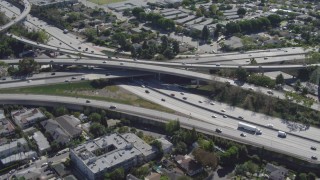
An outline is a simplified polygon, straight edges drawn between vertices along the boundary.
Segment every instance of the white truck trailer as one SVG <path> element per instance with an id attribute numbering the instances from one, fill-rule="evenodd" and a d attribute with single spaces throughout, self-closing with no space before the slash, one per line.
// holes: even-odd
<path id="1" fill-rule="evenodd" d="M 258 128 L 256 126 L 241 122 L 238 123 L 238 128 L 243 129 L 254 132 L 257 134 L 262 134 L 262 131 Z"/>
<path id="2" fill-rule="evenodd" d="M 278 131 L 278 136 L 281 137 L 285 138 L 287 136 L 286 132 L 280 131 Z"/>

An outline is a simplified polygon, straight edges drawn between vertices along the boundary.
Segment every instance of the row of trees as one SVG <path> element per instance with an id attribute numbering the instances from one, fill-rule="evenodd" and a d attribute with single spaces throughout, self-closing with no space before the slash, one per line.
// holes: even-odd
<path id="1" fill-rule="evenodd" d="M 281 17 L 279 15 L 273 14 L 266 17 L 261 17 L 256 19 L 244 20 L 239 21 L 235 22 L 230 22 L 226 24 L 226 34 L 231 35 L 237 33 L 249 33 L 258 32 L 264 30 L 265 30 L 271 26 L 275 27 L 279 25 L 281 21 Z"/>
<path id="2" fill-rule="evenodd" d="M 19 61 L 18 68 L 13 68 L 15 67 L 11 66 L 8 68 L 8 73 L 11 75 L 25 75 L 32 74 L 34 72 L 38 72 L 40 68 L 40 65 L 34 59 L 30 58 L 26 58 Z"/>
<path id="3" fill-rule="evenodd" d="M 132 57 L 146 59 L 151 59 L 157 54 L 161 54 L 159 55 L 158 55 L 158 59 L 163 59 L 162 57 L 160 58 L 159 56 L 163 56 L 168 59 L 173 59 L 179 52 L 179 45 L 178 41 L 174 40 L 175 39 L 170 39 L 166 36 L 162 36 L 161 39 L 161 45 L 159 46 L 153 41 L 144 41 L 141 47 L 138 48 L 132 47 L 131 50 Z"/>
<path id="4" fill-rule="evenodd" d="M 157 13 L 152 13 L 154 12 L 148 13 L 146 13 L 143 8 L 137 7 L 132 10 L 132 15 L 138 19 L 138 20 L 143 21 L 151 22 L 151 25 L 157 28 L 162 29 L 168 31 L 173 31 L 175 28 L 175 23 L 173 20 L 164 18 L 164 17 Z"/>

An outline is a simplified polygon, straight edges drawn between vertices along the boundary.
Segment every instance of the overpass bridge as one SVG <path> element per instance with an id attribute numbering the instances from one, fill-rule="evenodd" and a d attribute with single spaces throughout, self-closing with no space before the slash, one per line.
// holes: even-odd
<path id="1" fill-rule="evenodd" d="M 0 32 L 3 32 L 10 28 L 12 26 L 24 20 L 29 13 L 30 13 L 31 9 L 31 5 L 29 1 L 27 0 L 22 0 L 24 5 L 24 9 L 22 13 L 19 16 L 12 20 L 8 23 L 2 26 L 0 26 Z"/>

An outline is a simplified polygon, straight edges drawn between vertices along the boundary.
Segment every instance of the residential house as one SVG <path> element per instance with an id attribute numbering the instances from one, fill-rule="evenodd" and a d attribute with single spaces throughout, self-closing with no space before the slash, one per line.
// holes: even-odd
<path id="1" fill-rule="evenodd" d="M 14 121 L 16 124 L 17 125 L 23 129 L 30 127 L 38 121 L 45 119 L 46 119 L 46 117 L 39 109 L 35 108 L 29 109 L 23 108 L 23 109 L 11 112 L 11 116 Z"/>
<path id="2" fill-rule="evenodd" d="M 50 150 L 50 146 L 48 141 L 46 137 L 39 131 L 38 131 L 34 133 L 32 137 L 35 141 L 38 147 L 38 152 L 39 154 L 43 154 L 49 150 Z"/>
<path id="3" fill-rule="evenodd" d="M 163 137 L 162 137 L 158 139 L 157 140 L 161 143 L 162 147 L 164 153 L 169 153 L 171 152 L 173 148 L 173 144 Z"/>
<path id="4" fill-rule="evenodd" d="M 63 115 L 54 119 L 51 119 L 41 122 L 42 127 L 44 128 L 46 132 L 50 133 L 53 139 L 59 143 L 64 144 L 68 143 L 71 140 L 80 136 L 82 132 L 81 128 L 77 126 L 80 124 L 80 120 L 72 116 L 67 115 Z"/>
<path id="5" fill-rule="evenodd" d="M 269 175 L 269 179 L 274 180 L 282 180 L 286 179 L 286 177 L 288 174 L 288 170 L 285 168 L 280 166 L 276 166 L 270 163 L 268 163 L 265 168 L 266 173 Z"/>
<path id="6" fill-rule="evenodd" d="M 0 136 L 2 137 L 11 135 L 15 133 L 15 127 L 11 121 L 5 118 L 6 119 L 0 119 Z"/>
<path id="7" fill-rule="evenodd" d="M 203 169 L 202 165 L 194 160 L 189 156 L 185 155 L 186 156 L 181 155 L 177 155 L 175 158 L 176 163 L 185 171 L 185 173 L 189 175 L 189 176 L 193 176 L 203 171 Z"/>

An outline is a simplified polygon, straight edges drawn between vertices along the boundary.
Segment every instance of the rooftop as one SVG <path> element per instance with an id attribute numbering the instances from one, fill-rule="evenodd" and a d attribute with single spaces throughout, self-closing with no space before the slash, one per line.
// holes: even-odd
<path id="1" fill-rule="evenodd" d="M 39 151 L 43 151 L 49 149 L 50 147 L 49 143 L 46 137 L 39 131 L 38 131 L 34 133 L 33 138 L 36 142 L 38 146 Z"/>
<path id="2" fill-rule="evenodd" d="M 27 152 L 22 152 L 15 154 L 9 156 L 2 159 L 1 158 L 1 162 L 4 166 L 5 164 L 9 164 L 11 163 L 19 160 L 19 161 L 31 158 L 31 157 L 35 157 L 36 156 L 36 152 L 34 151 L 29 151 Z"/>
<path id="3" fill-rule="evenodd" d="M 12 133 L 15 129 L 14 125 L 12 124 L 10 120 L 3 118 L 5 119 L 1 118 L 3 119 L 0 119 L 0 135 L 3 135 Z"/>
<path id="4" fill-rule="evenodd" d="M 25 108 L 20 110 L 14 111 L 12 111 L 11 114 L 12 118 L 19 124 L 25 124 L 33 120 L 37 119 L 41 119 L 45 118 L 45 116 L 40 110 L 36 108 L 30 109 L 25 109 Z"/>
<path id="5" fill-rule="evenodd" d="M 129 160 L 136 157 L 144 155 L 146 156 L 150 154 L 150 153 L 154 153 L 151 146 L 145 143 L 139 138 L 134 134 L 128 133 L 121 135 L 114 133 L 85 143 L 78 146 L 72 150 L 83 162 L 93 173 L 100 171 L 106 168 L 110 168 L 125 161 Z"/>
<path id="6" fill-rule="evenodd" d="M 0 155 L 1 153 L 1 152 L 8 151 L 6 150 L 12 149 L 18 147 L 18 143 L 22 146 L 27 144 L 26 140 L 23 138 L 19 138 L 21 139 L 18 139 L 9 143 L 5 144 L 1 146 L 0 147 Z"/>

